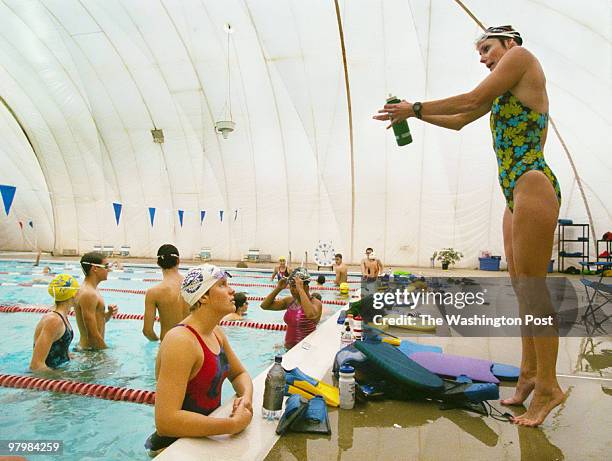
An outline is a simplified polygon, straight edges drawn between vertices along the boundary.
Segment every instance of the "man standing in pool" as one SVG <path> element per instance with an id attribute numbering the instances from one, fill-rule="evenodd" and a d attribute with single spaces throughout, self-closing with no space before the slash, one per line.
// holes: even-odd
<path id="1" fill-rule="evenodd" d="M 105 340 L 105 323 L 118 312 L 117 306 L 111 303 L 105 311 L 105 303 L 97 288 L 100 282 L 107 280 L 110 264 L 102 254 L 97 252 L 92 252 L 84 254 L 80 261 L 81 266 L 85 275 L 85 279 L 78 293 L 75 310 L 78 328 L 80 333 L 79 349 L 103 349 L 107 347 Z"/>
<path id="2" fill-rule="evenodd" d="M 160 340 L 154 330 L 155 312 L 159 313 L 160 327 L 160 336 L 162 340 L 167 332 L 189 315 L 189 307 L 179 295 L 183 277 L 179 272 L 179 266 L 180 262 L 178 249 L 174 245 L 164 244 L 157 251 L 157 263 L 162 269 L 162 282 L 148 289 L 145 296 L 145 308 L 142 334 L 152 341 Z"/>
<path id="3" fill-rule="evenodd" d="M 334 282 L 337 287 L 342 283 L 347 282 L 347 277 L 348 269 L 347 265 L 343 263 L 343 259 L 342 254 L 339 253 L 335 255 L 335 266 L 334 266 L 336 277 Z"/>

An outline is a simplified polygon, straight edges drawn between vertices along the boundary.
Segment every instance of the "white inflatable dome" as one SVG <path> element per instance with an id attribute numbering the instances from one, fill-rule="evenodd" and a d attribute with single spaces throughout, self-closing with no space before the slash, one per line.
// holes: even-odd
<path id="1" fill-rule="evenodd" d="M 496 178 L 496 165 L 486 116 L 456 133 L 410 120 L 414 143 L 398 148 L 390 131 L 372 117 L 390 93 L 412 101 L 440 98 L 472 90 L 489 72 L 480 63 L 473 44 L 483 25 L 513 24 L 525 38 L 524 46 L 535 53 L 546 72 L 552 122 L 544 154 L 560 181 L 563 197 L 560 216 L 591 224 L 594 238 L 611 229 L 612 114 L 612 15 L 609 1 L 397 0 L 340 1 L 254 0 L 130 0 L 4 0 L 0 5 L 0 173 L 4 207 L 0 208 L 0 250 L 51 250 L 59 254 L 91 251 L 96 245 L 129 246 L 132 256 L 153 256 L 160 244 L 173 241 L 187 258 L 208 246 L 214 258 L 239 259 L 253 247 L 273 256 L 292 254 L 295 261 L 312 252 L 319 241 L 331 241 L 350 263 L 358 261 L 366 247 L 373 247 L 385 264 L 427 265 L 433 250 L 451 246 L 467 255 L 462 264 L 473 268 L 481 249 L 502 255 L 501 220 L 505 204 Z M 215 122 L 224 121 L 229 110 L 235 126 L 226 139 L 215 128 Z"/>

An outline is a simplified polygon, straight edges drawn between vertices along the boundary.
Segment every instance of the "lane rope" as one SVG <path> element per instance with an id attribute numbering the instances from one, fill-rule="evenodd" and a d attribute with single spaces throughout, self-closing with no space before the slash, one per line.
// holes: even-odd
<path id="1" fill-rule="evenodd" d="M 112 292 L 143 295 L 146 293 L 146 290 L 129 289 L 111 288 L 98 288 L 98 290 L 108 292 Z M 2 282 L 0 286 L 17 286 L 24 287 L 43 288 L 47 288 L 47 285 L 40 284 L 24 283 Z M 345 306 L 347 303 L 347 301 L 337 300 L 323 300 L 322 304 Z M 263 301 L 266 297 L 256 296 L 247 296 L 247 301 Z"/>
<path id="2" fill-rule="evenodd" d="M 276 331 L 287 331 L 287 325 L 279 323 L 271 323 L 252 321 L 223 321 L 220 322 L 220 326 L 249 328 Z M 43 314 L 51 311 L 48 307 L 39 305 L 6 305 L 0 304 L 0 313 L 39 313 Z M 113 319 L 122 320 L 144 320 L 144 314 L 117 313 L 113 317 Z M 70 316 L 75 316 L 75 312 L 70 312 Z M 159 321 L 157 316 L 154 321 Z"/>
<path id="3" fill-rule="evenodd" d="M 92 383 L 86 383 L 68 380 L 39 378 L 32 376 L 0 374 L 0 386 L 10 388 L 29 389 L 78 395 L 116 401 L 124 401 L 143 404 L 155 405 L 155 391 L 128 388 Z"/>

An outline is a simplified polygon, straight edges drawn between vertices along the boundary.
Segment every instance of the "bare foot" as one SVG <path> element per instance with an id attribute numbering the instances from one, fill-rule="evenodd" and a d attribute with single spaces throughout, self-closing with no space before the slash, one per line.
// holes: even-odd
<path id="1" fill-rule="evenodd" d="M 523 426 L 536 427 L 543 423 L 543 422 L 551 411 L 565 400 L 566 396 L 558 385 L 550 389 L 544 390 L 536 389 L 532 400 L 527 411 L 523 414 L 517 417 L 512 418 L 512 422 Z"/>
<path id="2" fill-rule="evenodd" d="M 526 400 L 533 390 L 535 386 L 535 376 L 526 378 L 520 376 L 516 387 L 514 396 L 508 399 L 504 399 L 499 402 L 503 405 L 522 405 L 525 400 Z"/>

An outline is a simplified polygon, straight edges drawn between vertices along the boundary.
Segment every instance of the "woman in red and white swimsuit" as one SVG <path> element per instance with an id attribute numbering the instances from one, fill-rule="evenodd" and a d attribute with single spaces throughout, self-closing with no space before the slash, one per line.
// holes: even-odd
<path id="1" fill-rule="evenodd" d="M 261 302 L 261 308 L 265 310 L 286 310 L 284 320 L 287 325 L 287 329 L 285 339 L 285 348 L 290 349 L 315 330 L 322 314 L 322 305 L 321 301 L 311 296 L 309 292 L 309 286 L 310 276 L 308 272 L 305 268 L 300 267 L 294 270 L 289 277 L 280 279 L 276 288 Z M 276 296 L 288 285 L 289 284 L 291 295 L 276 301 Z"/>
<path id="2" fill-rule="evenodd" d="M 168 332 L 161 343 L 156 365 L 157 386 L 155 408 L 156 433 L 150 436 L 145 445 L 152 453 L 159 452 L 180 437 L 200 437 L 213 435 L 238 433 L 245 429 L 252 419 L 252 398 L 253 388 L 251 378 L 232 349 L 219 323 L 224 316 L 235 311 L 234 291 L 227 283 L 227 273 L 212 265 L 206 264 L 190 270 L 183 281 L 181 288 L 181 296 L 189 305 L 190 315 Z M 232 414 L 226 418 L 208 416 L 221 405 L 221 388 L 226 377 L 230 379 L 238 397 L 234 401 Z"/>

